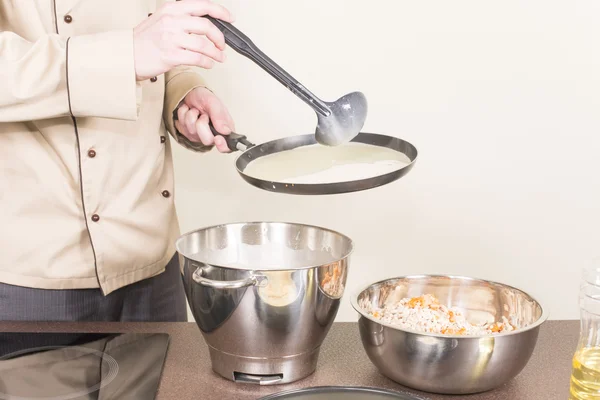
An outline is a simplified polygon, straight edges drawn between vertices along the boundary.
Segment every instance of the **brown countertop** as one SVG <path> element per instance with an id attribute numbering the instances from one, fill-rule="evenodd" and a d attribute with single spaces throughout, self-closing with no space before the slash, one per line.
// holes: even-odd
<path id="1" fill-rule="evenodd" d="M 317 370 L 313 375 L 294 384 L 282 386 L 260 387 L 237 384 L 218 377 L 212 372 L 207 348 L 195 323 L 0 323 L 0 332 L 54 331 L 95 332 L 166 332 L 172 336 L 157 400 L 218 399 L 254 400 L 274 392 L 304 387 L 339 385 L 378 387 L 413 393 L 382 376 L 369 361 L 362 347 L 356 323 L 335 323 L 323 345 Z M 577 343 L 579 332 L 579 321 L 548 321 L 542 328 L 537 346 L 530 362 L 521 374 L 505 386 L 491 392 L 463 397 L 474 400 L 540 400 L 567 399 L 571 366 L 571 359 Z M 455 399 L 459 396 L 445 396 L 417 393 L 425 399 L 434 400 Z"/>

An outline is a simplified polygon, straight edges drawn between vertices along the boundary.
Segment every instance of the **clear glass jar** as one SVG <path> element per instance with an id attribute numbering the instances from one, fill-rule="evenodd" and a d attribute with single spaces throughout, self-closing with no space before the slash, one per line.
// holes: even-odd
<path id="1" fill-rule="evenodd" d="M 583 270 L 583 278 L 581 283 L 579 296 L 580 316 L 580 336 L 577 349 L 572 360 L 572 369 L 569 400 L 585 400 L 600 399 L 600 259 L 596 259 Z"/>

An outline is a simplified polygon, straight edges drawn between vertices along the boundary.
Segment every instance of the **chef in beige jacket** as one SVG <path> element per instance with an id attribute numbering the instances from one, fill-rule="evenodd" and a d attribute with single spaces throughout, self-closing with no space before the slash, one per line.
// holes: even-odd
<path id="1" fill-rule="evenodd" d="M 207 0 L 186 0 L 175 2 L 157 0 L 0 0 L 0 320 L 57 320 L 178 321 L 187 320 L 184 295 L 173 244 L 180 233 L 175 208 L 171 140 L 199 153 L 215 147 L 224 153 L 228 150 L 222 138 L 214 138 L 208 127 L 209 119 L 220 133 L 228 134 L 235 126 L 223 103 L 205 87 L 201 71 L 225 60 L 223 35 L 204 15 L 232 22 L 229 11 Z"/>

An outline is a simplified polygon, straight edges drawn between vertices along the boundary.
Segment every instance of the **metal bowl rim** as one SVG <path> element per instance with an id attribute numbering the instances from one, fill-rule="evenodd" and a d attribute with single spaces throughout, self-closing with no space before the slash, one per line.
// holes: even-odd
<path id="1" fill-rule="evenodd" d="M 306 183 L 294 184 L 277 181 L 270 181 L 253 177 L 246 173 L 239 166 L 239 162 L 244 155 L 253 148 L 249 148 L 236 157 L 235 162 L 234 160 L 236 170 L 240 176 L 244 177 L 245 176 L 261 181 L 270 183 L 276 186 L 284 186 L 290 185 L 301 189 L 306 188 L 327 187 L 334 185 L 349 183 L 357 184 L 358 183 L 365 183 L 371 181 L 374 177 L 358 179 L 353 181 L 351 181 L 320 183 Z M 415 156 L 409 163 L 402 167 L 395 170 L 379 176 L 377 178 L 390 176 L 399 172 L 405 169 L 410 168 L 416 163 L 419 154 L 417 148 L 411 143 L 401 138 L 396 137 L 383 134 L 366 132 L 361 132 L 350 142 L 354 142 L 359 135 L 365 135 L 385 137 L 397 139 L 410 145 L 415 151 Z M 279 141 L 285 140 L 287 138 L 280 138 L 256 145 L 257 146 L 269 145 Z M 297 137 L 302 138 L 314 137 L 314 134 L 306 134 L 302 135 L 297 135 Z M 297 146 L 301 148 L 305 146 Z"/>
<path id="2" fill-rule="evenodd" d="M 179 237 L 175 243 L 175 247 L 178 254 L 190 260 L 217 268 L 221 268 L 229 270 L 248 271 L 297 271 L 310 269 L 324 266 L 335 263 L 348 258 L 352 255 L 355 249 L 354 242 L 350 237 L 338 231 L 331 229 L 315 225 L 291 222 L 273 221 L 248 221 L 246 222 L 235 222 L 212 225 L 186 232 Z M 253 225 L 261 225 L 259 224 L 276 225 L 286 225 L 307 228 L 314 228 L 337 235 L 348 241 L 349 245 L 349 249 L 344 257 L 337 258 L 329 264 L 309 265 L 297 268 L 275 269 L 234 268 L 230 266 L 224 266 L 216 264 L 208 264 L 204 262 L 183 254 L 180 248 L 180 242 L 187 237 L 199 232 L 230 226 Z"/>
<path id="3" fill-rule="evenodd" d="M 457 339 L 472 339 L 477 340 L 482 338 L 510 336 L 526 332 L 537 328 L 547 320 L 548 316 L 548 312 L 536 298 L 523 290 L 516 287 L 499 282 L 479 278 L 456 275 L 433 274 L 422 274 L 418 275 L 410 275 L 388 278 L 367 285 L 360 289 L 353 292 L 351 299 L 352 306 L 361 317 L 388 328 L 398 331 L 419 335 L 438 338 Z M 426 332 L 402 328 L 383 322 L 372 317 L 367 314 L 358 303 L 358 297 L 365 291 L 374 286 L 397 280 L 423 279 L 424 278 L 448 278 L 458 280 L 463 280 L 481 282 L 500 286 L 521 292 L 533 300 L 541 309 L 542 313 L 538 319 L 533 323 L 523 328 L 508 332 L 490 335 L 451 335 Z"/>

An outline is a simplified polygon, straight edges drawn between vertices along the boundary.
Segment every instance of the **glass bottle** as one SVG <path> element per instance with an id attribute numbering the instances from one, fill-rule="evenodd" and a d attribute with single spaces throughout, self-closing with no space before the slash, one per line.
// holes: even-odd
<path id="1" fill-rule="evenodd" d="M 596 259 L 583 269 L 583 278 L 581 283 L 579 296 L 580 316 L 580 336 L 577 348 L 572 361 L 572 371 L 570 385 L 570 395 L 569 400 L 600 400 L 600 259 Z"/>

